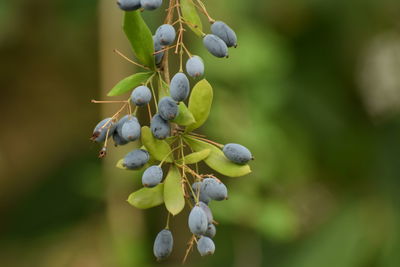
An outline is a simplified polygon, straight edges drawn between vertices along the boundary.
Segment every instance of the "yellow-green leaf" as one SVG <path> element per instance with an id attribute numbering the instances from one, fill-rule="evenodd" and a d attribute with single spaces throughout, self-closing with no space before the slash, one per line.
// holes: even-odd
<path id="1" fill-rule="evenodd" d="M 194 33 L 201 37 L 202 35 L 202 23 L 195 6 L 192 0 L 181 0 L 180 3 L 182 14 L 185 20 L 188 22 L 189 26 Z"/>
<path id="2" fill-rule="evenodd" d="M 131 11 L 129 12 L 125 12 L 124 22 L 123 27 L 125 34 L 130 42 L 132 48 L 135 53 L 136 57 L 146 66 L 155 71 L 155 59 L 153 54 L 154 50 L 153 38 L 150 30 L 144 21 L 141 15 L 141 11 Z"/>
<path id="3" fill-rule="evenodd" d="M 165 162 L 173 162 L 173 158 L 172 156 L 171 149 L 167 142 L 163 140 L 159 140 L 154 137 L 149 127 L 147 126 L 143 126 L 141 132 L 141 139 L 142 143 L 146 148 L 146 149 L 154 159 L 161 161 L 165 159 Z"/>
<path id="4" fill-rule="evenodd" d="M 151 72 L 140 72 L 142 73 L 137 73 L 133 75 L 129 76 L 125 78 L 119 82 L 112 88 L 108 94 L 108 96 L 115 96 L 120 95 L 127 92 L 144 83 L 148 80 L 153 73 Z"/>
<path id="5" fill-rule="evenodd" d="M 186 130 L 189 131 L 193 130 L 201 126 L 207 119 L 209 115 L 212 103 L 213 97 L 213 90 L 211 86 L 205 78 L 196 84 L 192 90 L 189 100 L 188 109 L 193 115 L 196 122 L 188 126 Z"/>
<path id="6" fill-rule="evenodd" d="M 171 121 L 176 123 L 179 125 L 183 126 L 187 126 L 195 123 L 196 122 L 193 115 L 187 107 L 184 102 L 180 102 L 178 106 L 179 110 L 178 116 L 173 120 Z"/>
<path id="7" fill-rule="evenodd" d="M 206 149 L 210 149 L 210 153 L 208 157 L 203 160 L 209 167 L 222 174 L 226 176 L 233 177 L 237 177 L 245 175 L 251 172 L 249 165 L 239 165 L 232 162 L 226 158 L 221 149 L 220 149 L 215 146 L 205 142 L 188 137 L 184 137 L 186 142 L 194 151 L 200 151 Z"/>
<path id="8" fill-rule="evenodd" d="M 138 190 L 130 194 L 127 201 L 133 206 L 134 206 L 141 209 L 146 209 L 154 207 L 160 205 L 164 202 L 164 196 L 163 198 L 164 190 L 164 184 L 161 183 L 156 186 L 152 188 L 147 188 L 145 187 Z"/>
<path id="9" fill-rule="evenodd" d="M 177 167 L 172 165 L 168 173 L 164 183 L 164 199 L 165 205 L 167 209 L 172 215 L 176 215 L 182 211 L 184 207 L 185 203 L 184 196 L 184 192 L 182 186 L 182 178 Z"/>
<path id="10" fill-rule="evenodd" d="M 197 152 L 194 152 L 185 156 L 184 159 L 184 161 L 182 158 L 177 160 L 176 162 L 179 164 L 192 164 L 197 163 L 203 160 L 208 157 L 211 151 L 210 149 L 204 149 Z"/>
<path id="11" fill-rule="evenodd" d="M 117 162 L 116 167 L 122 169 L 127 170 L 127 168 L 123 166 L 124 159 L 123 158 L 121 159 Z"/>

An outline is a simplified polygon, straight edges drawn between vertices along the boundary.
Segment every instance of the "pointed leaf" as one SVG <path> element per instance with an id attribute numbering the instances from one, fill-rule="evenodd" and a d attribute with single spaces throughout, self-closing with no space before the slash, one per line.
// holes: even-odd
<path id="1" fill-rule="evenodd" d="M 153 70 L 155 69 L 155 61 L 153 53 L 154 51 L 154 47 L 153 40 L 151 32 L 141 16 L 140 11 L 132 11 L 130 12 L 125 12 L 124 22 L 123 27 L 125 34 L 129 40 L 137 58 L 138 58 L 141 63 Z"/>
<path id="2" fill-rule="evenodd" d="M 159 205 L 163 203 L 164 201 L 163 197 L 164 191 L 164 184 L 161 183 L 156 186 L 152 188 L 147 188 L 145 187 L 138 190 L 130 194 L 127 201 L 133 206 L 134 206 L 141 209 L 146 209 L 154 207 Z"/>
<path id="3" fill-rule="evenodd" d="M 151 72 L 140 72 L 125 78 L 116 84 L 110 91 L 107 95 L 110 96 L 115 96 L 120 95 L 132 90 L 136 87 L 144 83 L 150 78 L 153 73 Z"/>
<path id="4" fill-rule="evenodd" d="M 200 151 L 206 149 L 210 149 L 210 153 L 208 157 L 203 160 L 209 167 L 222 174 L 226 176 L 233 177 L 237 177 L 245 175 L 251 172 L 249 165 L 239 165 L 232 162 L 226 158 L 221 149 L 220 149 L 215 146 L 205 142 L 188 137 L 184 137 L 186 142 L 194 151 Z"/>
<path id="5" fill-rule="evenodd" d="M 197 152 L 194 152 L 185 156 L 184 159 L 184 161 L 182 158 L 177 160 L 176 162 L 179 164 L 192 164 L 197 163 L 203 160 L 208 157 L 211 151 L 210 149 L 204 149 Z"/>
<path id="6" fill-rule="evenodd" d="M 123 158 L 119 160 L 118 161 L 116 165 L 117 168 L 121 169 L 128 170 L 127 168 L 123 166 L 124 159 Z"/>
<path id="7" fill-rule="evenodd" d="M 165 159 L 165 162 L 173 162 L 173 159 L 170 146 L 168 144 L 165 140 L 159 140 L 155 138 L 154 137 L 149 127 L 147 126 L 143 126 L 142 128 L 141 135 L 141 139 L 142 143 L 146 148 L 146 149 L 154 159 L 161 161 Z"/>
<path id="8" fill-rule="evenodd" d="M 182 14 L 185 20 L 188 22 L 189 26 L 194 33 L 201 37 L 202 35 L 202 23 L 195 6 L 192 0 L 182 0 L 184 1 L 180 1 L 181 11 L 182 9 Z"/>
<path id="9" fill-rule="evenodd" d="M 173 120 L 171 121 L 176 123 L 179 125 L 183 126 L 187 126 L 195 123 L 196 122 L 193 115 L 189 110 L 185 104 L 184 102 L 180 102 L 178 108 L 179 108 L 179 112 L 177 117 Z"/>
<path id="10" fill-rule="evenodd" d="M 186 130 L 189 131 L 200 127 L 207 119 L 209 115 L 212 103 L 213 97 L 213 90 L 211 86 L 207 80 L 203 79 L 196 84 L 193 89 L 189 99 L 189 110 L 193 115 L 196 122 L 188 126 Z"/>
<path id="11" fill-rule="evenodd" d="M 176 166 L 171 166 L 168 173 L 164 183 L 164 199 L 167 210 L 173 215 L 176 215 L 182 211 L 184 207 L 185 203 L 184 196 L 184 192 L 182 186 L 182 179 L 178 169 Z"/>

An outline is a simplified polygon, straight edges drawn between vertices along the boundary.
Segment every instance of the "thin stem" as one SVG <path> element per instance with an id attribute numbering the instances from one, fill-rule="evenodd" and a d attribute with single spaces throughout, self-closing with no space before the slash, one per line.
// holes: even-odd
<path id="1" fill-rule="evenodd" d="M 150 86 L 153 96 L 155 106 L 156 110 L 157 114 L 158 112 L 158 105 L 156 95 L 154 89 L 154 87 L 152 81 L 150 81 Z"/>
<path id="2" fill-rule="evenodd" d="M 147 108 L 149 116 L 149 117 L 150 122 L 152 118 L 151 107 L 150 109 L 150 105 L 148 102 L 147 107 Z"/>
<path id="3" fill-rule="evenodd" d="M 190 138 L 200 140 L 201 140 L 214 145 L 220 148 L 221 148 L 225 145 L 221 144 L 218 143 L 205 138 L 200 137 L 195 135 L 189 135 L 191 136 L 187 138 Z"/>
<path id="4" fill-rule="evenodd" d="M 165 229 L 169 229 L 170 215 L 169 211 L 167 217 L 166 225 Z"/>
<path id="5" fill-rule="evenodd" d="M 191 235 L 193 236 L 191 237 L 188 243 L 188 247 L 185 253 L 185 255 L 182 261 L 182 264 L 186 264 L 185 263 L 189 254 L 193 247 L 195 238 L 195 235 Z"/>
<path id="6" fill-rule="evenodd" d="M 210 23 L 214 23 L 215 21 L 215 20 L 211 18 L 211 17 L 207 11 L 207 10 L 204 4 L 201 0 L 196 0 L 198 4 L 198 5 L 195 5 L 205 16 L 206 14 L 206 16 Z M 199 5 L 200 5 L 200 7 L 198 6 Z"/>
<path id="7" fill-rule="evenodd" d="M 168 157 L 168 156 L 176 150 L 182 147 L 180 146 L 173 148 L 162 160 L 158 166 L 161 167 L 164 162 Z"/>
<path id="8" fill-rule="evenodd" d="M 101 104 L 108 103 L 125 103 L 129 101 L 127 100 L 123 100 L 107 101 L 101 101 L 92 99 L 91 102 L 92 103 L 97 103 L 95 104 L 99 103 Z"/>
<path id="9" fill-rule="evenodd" d="M 176 47 L 176 43 L 175 45 L 169 46 L 160 50 L 157 51 L 152 54 L 155 55 L 163 52 L 173 48 Z"/>
<path id="10" fill-rule="evenodd" d="M 169 84 L 170 83 L 169 70 L 169 50 L 166 50 L 163 58 L 162 67 L 163 72 L 165 81 Z M 165 24 L 171 24 L 173 17 L 175 8 L 174 3 L 176 3 L 175 0 L 169 0 L 169 6 L 167 10 L 167 15 L 165 20 Z"/>
<path id="11" fill-rule="evenodd" d="M 190 59 L 192 56 L 192 55 L 188 50 L 184 44 L 182 42 L 182 46 L 189 57 Z"/>
<path id="12" fill-rule="evenodd" d="M 147 70 L 151 70 L 151 69 L 145 66 L 130 59 L 119 51 L 120 50 L 114 49 L 113 51 L 126 60 L 131 63 L 135 65 L 145 69 Z"/>

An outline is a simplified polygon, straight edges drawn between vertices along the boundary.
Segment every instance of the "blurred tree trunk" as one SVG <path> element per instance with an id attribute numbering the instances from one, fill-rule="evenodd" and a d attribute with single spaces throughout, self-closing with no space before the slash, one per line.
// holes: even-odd
<path id="1" fill-rule="evenodd" d="M 142 251 L 146 247 L 142 245 L 146 242 L 142 213 L 138 210 L 130 206 L 126 201 L 128 196 L 133 190 L 133 183 L 135 174 L 131 172 L 125 172 L 115 168 L 115 163 L 127 153 L 133 146 L 129 144 L 122 147 L 114 148 L 112 140 L 110 140 L 107 157 L 103 161 L 103 176 L 106 180 L 107 192 L 107 210 L 108 224 L 106 236 L 106 247 L 110 246 L 107 253 L 105 266 L 144 266 L 146 261 L 143 255 L 148 255 Z M 105 99 L 107 93 L 118 80 L 134 72 L 133 66 L 128 63 L 114 53 L 112 50 L 116 48 L 123 51 L 130 51 L 121 27 L 123 14 L 117 7 L 115 1 L 101 0 L 99 7 L 99 32 L 101 91 L 101 98 Z M 105 104 L 101 106 L 102 110 L 102 117 L 109 117 L 113 114 L 120 108 L 120 104 Z"/>

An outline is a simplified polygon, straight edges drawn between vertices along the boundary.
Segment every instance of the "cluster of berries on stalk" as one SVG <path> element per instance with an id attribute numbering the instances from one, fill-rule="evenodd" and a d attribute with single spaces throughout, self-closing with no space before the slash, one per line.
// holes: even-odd
<path id="1" fill-rule="evenodd" d="M 125 13 L 124 30 L 140 63 L 135 62 L 117 51 L 124 58 L 145 70 L 123 79 L 110 91 L 109 96 L 119 95 L 133 90 L 126 101 L 91 101 L 95 103 L 122 103 L 122 107 L 112 116 L 104 119 L 95 126 L 91 139 L 103 144 L 99 157 L 105 157 L 108 142 L 111 138 L 116 146 L 122 146 L 137 141 L 141 141 L 141 146 L 128 153 L 124 158 L 118 161 L 117 168 L 142 171 L 142 188 L 132 193 L 127 201 L 135 207 L 145 209 L 164 204 L 168 212 L 166 227 L 156 235 L 154 246 L 154 255 L 159 260 L 165 259 L 171 254 L 173 247 L 173 235 L 169 228 L 170 217 L 179 214 L 187 204 L 191 210 L 188 217 L 188 226 L 192 234 L 184 259 L 185 260 L 195 243 L 201 256 L 213 254 L 215 250 L 213 239 L 216 233 L 216 223 L 209 205 L 210 201 L 222 201 L 228 198 L 228 189 L 218 178 L 211 174 L 199 174 L 197 165 L 201 162 L 222 175 L 229 177 L 243 176 L 251 172 L 248 162 L 253 159 L 251 152 L 244 146 L 233 143 L 223 145 L 208 139 L 203 135 L 193 132 L 205 122 L 210 112 L 214 90 L 204 77 L 204 61 L 198 56 L 192 54 L 183 42 L 185 27 L 189 28 L 201 38 L 206 49 L 213 55 L 220 58 L 228 57 L 228 47 L 237 47 L 237 38 L 235 33 L 225 22 L 212 20 L 202 0 L 170 0 L 164 24 L 158 27 L 153 36 L 139 13 L 145 10 L 154 10 L 163 5 L 163 0 L 118 0 L 117 4 Z M 179 58 L 178 71 L 169 79 L 168 53 L 172 50 Z M 211 34 L 202 33 L 202 25 L 197 10 L 204 14 L 211 24 Z M 141 124 L 136 114 L 140 108 L 147 109 L 149 116 L 149 126 Z M 183 54 L 188 56 L 185 66 L 186 74 L 183 70 Z M 189 77 L 196 83 L 191 89 Z M 175 25 L 180 26 L 177 31 Z"/>

